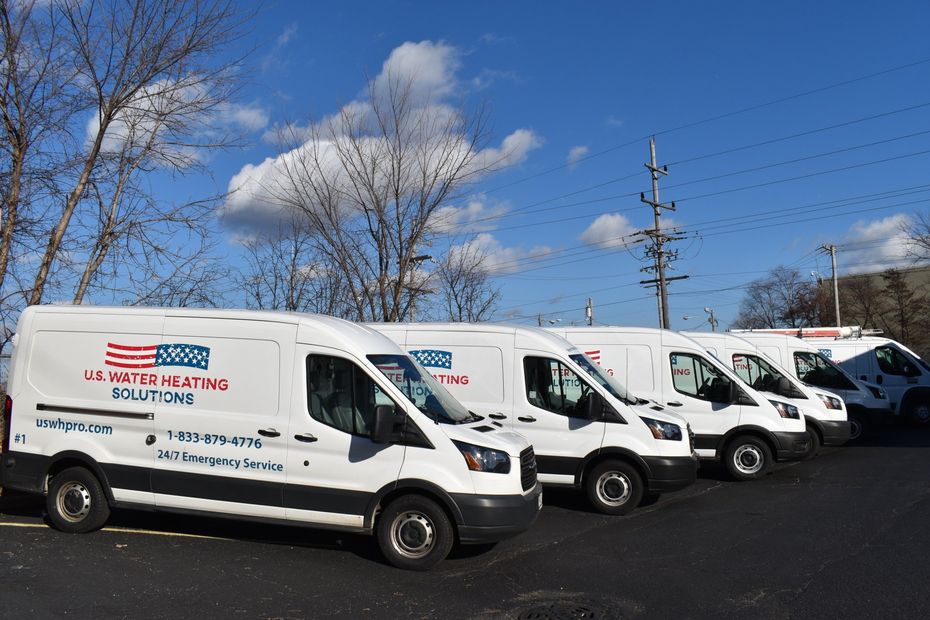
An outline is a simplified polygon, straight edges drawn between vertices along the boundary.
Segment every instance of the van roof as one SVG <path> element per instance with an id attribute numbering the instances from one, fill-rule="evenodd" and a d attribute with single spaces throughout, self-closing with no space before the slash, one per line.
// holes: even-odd
<path id="1" fill-rule="evenodd" d="M 527 346 L 527 344 L 534 344 L 542 349 L 553 349 L 566 352 L 576 350 L 577 347 L 560 336 L 543 328 L 505 323 L 379 323 L 370 325 L 377 325 L 377 330 L 426 330 L 473 333 L 477 332 L 508 335 L 514 336 L 518 341 L 519 346 Z"/>
<path id="2" fill-rule="evenodd" d="M 614 333 L 645 334 L 660 338 L 663 344 L 693 348 L 702 351 L 706 349 L 685 333 L 667 329 L 644 327 L 622 326 L 569 326 L 561 327 L 546 328 L 556 333 Z"/>
<path id="3" fill-rule="evenodd" d="M 126 315 L 224 319 L 229 320 L 260 321 L 290 324 L 308 328 L 317 332 L 328 334 L 338 341 L 340 336 L 354 345 L 355 352 L 363 356 L 367 353 L 398 350 L 395 343 L 381 334 L 363 325 L 326 315 L 294 312 L 258 310 L 157 307 L 137 307 L 51 304 L 27 307 L 22 314 L 23 319 L 32 314 L 76 314 L 91 315 L 95 314 L 128 316 Z"/>

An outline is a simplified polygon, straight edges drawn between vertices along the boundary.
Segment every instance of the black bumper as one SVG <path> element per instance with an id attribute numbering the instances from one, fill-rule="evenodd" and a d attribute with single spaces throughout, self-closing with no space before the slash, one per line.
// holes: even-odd
<path id="1" fill-rule="evenodd" d="M 45 456 L 22 452 L 7 452 L 0 455 L 0 487 L 34 493 L 44 493 L 44 476 L 49 469 L 50 459 Z"/>
<path id="2" fill-rule="evenodd" d="M 453 494 L 452 498 L 462 515 L 462 522 L 458 524 L 459 541 L 464 544 L 477 544 L 495 542 L 514 536 L 528 529 L 536 519 L 541 508 L 542 485 L 538 481 L 536 485 L 527 495 L 487 495 Z"/>
<path id="3" fill-rule="evenodd" d="M 810 439 L 806 431 L 800 432 L 771 432 L 776 448 L 776 461 L 782 461 L 801 460 L 806 457 L 810 447 Z"/>
<path id="4" fill-rule="evenodd" d="M 649 471 L 647 482 L 648 492 L 657 493 L 673 491 L 687 487 L 695 481 L 698 467 L 698 457 L 693 453 L 690 457 L 669 457 L 647 456 L 642 457 Z"/>
<path id="5" fill-rule="evenodd" d="M 837 446 L 845 444 L 849 440 L 851 431 L 851 424 L 847 421 L 828 421 L 818 420 L 823 439 L 823 444 L 830 446 Z"/>

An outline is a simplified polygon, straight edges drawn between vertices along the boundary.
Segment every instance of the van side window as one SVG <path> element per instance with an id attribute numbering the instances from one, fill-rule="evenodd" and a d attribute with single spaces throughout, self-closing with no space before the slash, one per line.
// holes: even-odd
<path id="1" fill-rule="evenodd" d="M 880 370 L 884 373 L 888 374 L 908 376 L 917 376 L 921 375 L 920 370 L 912 363 L 899 351 L 893 347 L 885 346 L 875 347 L 874 350 Z"/>
<path id="2" fill-rule="evenodd" d="M 699 356 L 686 353 L 671 353 L 670 358 L 673 384 L 676 391 L 696 398 L 713 402 L 730 403 L 730 388 L 731 380 L 708 362 Z"/>
<path id="3" fill-rule="evenodd" d="M 567 416 L 576 417 L 575 406 L 581 398 L 591 392 L 592 388 L 570 369 L 557 360 L 553 359 L 527 356 L 523 360 L 526 396 L 529 403 L 536 407 Z"/>
<path id="4" fill-rule="evenodd" d="M 368 374 L 352 362 L 343 358 L 319 355 L 312 355 L 307 357 L 307 377 L 308 411 L 313 419 L 347 433 L 366 437 L 370 435 L 375 406 L 381 404 L 394 404 L 377 386 Z"/>

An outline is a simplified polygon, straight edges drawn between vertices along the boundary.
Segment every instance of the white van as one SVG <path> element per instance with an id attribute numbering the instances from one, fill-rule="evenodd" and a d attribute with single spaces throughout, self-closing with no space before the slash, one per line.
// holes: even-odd
<path id="1" fill-rule="evenodd" d="M 808 386 L 799 380 L 749 342 L 732 334 L 715 332 L 680 332 L 703 346 L 720 360 L 729 365 L 743 381 L 770 398 L 783 399 L 799 408 L 804 415 L 811 444 L 808 456 L 815 456 L 821 445 L 836 446 L 845 444 L 850 439 L 850 427 L 843 401 L 835 394 Z"/>
<path id="2" fill-rule="evenodd" d="M 804 340 L 816 348 L 826 357 L 854 376 L 864 381 L 871 381 L 881 386 L 888 396 L 891 409 L 897 417 L 923 425 L 930 423 L 930 365 L 901 343 L 883 337 L 865 336 L 844 338 L 805 338 Z"/>
<path id="3" fill-rule="evenodd" d="M 178 309 L 33 306 L 22 312 L 13 348 L 6 404 L 0 482 L 4 487 L 46 494 L 49 520 L 61 531 L 84 532 L 104 526 L 111 507 L 135 507 L 265 520 L 375 534 L 387 560 L 399 568 L 426 569 L 445 557 L 456 539 L 463 543 L 489 543 L 528 529 L 542 506 L 533 450 L 525 438 L 472 416 L 443 387 L 392 342 L 369 328 L 330 317 L 285 313 Z"/>
<path id="4" fill-rule="evenodd" d="M 377 324 L 372 326 L 406 349 L 463 403 L 495 425 L 523 433 L 535 446 L 540 481 L 549 484 L 584 488 L 593 507 L 606 514 L 626 514 L 640 503 L 644 495 L 676 490 L 688 486 L 695 480 L 697 464 L 686 422 L 676 415 L 669 415 L 659 407 L 642 407 L 630 399 L 622 385 L 610 378 L 570 343 L 539 328 L 509 325 L 448 323 L 444 324 L 417 323 L 413 324 Z"/>
<path id="5" fill-rule="evenodd" d="M 673 409 L 687 421 L 695 434 L 695 448 L 700 458 L 722 460 L 732 476 L 740 480 L 757 479 L 766 474 L 773 461 L 798 460 L 804 458 L 810 448 L 804 417 L 798 408 L 781 399 L 770 399 L 747 385 L 730 369 L 708 353 L 704 347 L 693 340 L 674 331 L 633 327 L 568 327 L 551 330 L 572 342 L 624 384 L 637 396 Z"/>
<path id="6" fill-rule="evenodd" d="M 885 423 L 891 414 L 890 402 L 883 388 L 856 379 L 826 357 L 808 341 L 789 335 L 759 331 L 738 331 L 734 334 L 753 344 L 761 351 L 806 384 L 828 390 L 840 396 L 844 401 L 851 426 L 851 439 L 857 439 L 874 427 Z"/>

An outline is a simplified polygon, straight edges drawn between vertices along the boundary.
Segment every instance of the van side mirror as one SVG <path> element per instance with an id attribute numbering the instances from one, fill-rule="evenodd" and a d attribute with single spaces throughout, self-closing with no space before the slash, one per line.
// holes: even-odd
<path id="1" fill-rule="evenodd" d="M 591 421 L 601 421 L 604 417 L 604 399 L 598 392 L 592 391 L 586 396 L 584 405 L 583 418 Z"/>
<path id="2" fill-rule="evenodd" d="M 395 431 L 395 427 L 398 423 L 402 423 L 404 419 L 404 414 L 397 414 L 394 407 L 390 405 L 379 405 L 375 407 L 374 416 L 370 437 L 372 443 L 382 444 L 389 443 L 397 438 L 398 434 Z"/>
<path id="3" fill-rule="evenodd" d="M 729 401 L 731 404 L 750 405 L 756 405 L 755 401 L 746 394 L 735 381 L 730 381 Z"/>
<path id="4" fill-rule="evenodd" d="M 786 377 L 782 376 L 777 380 L 775 392 L 780 395 L 789 398 L 793 396 L 795 391 L 791 383 Z"/>

